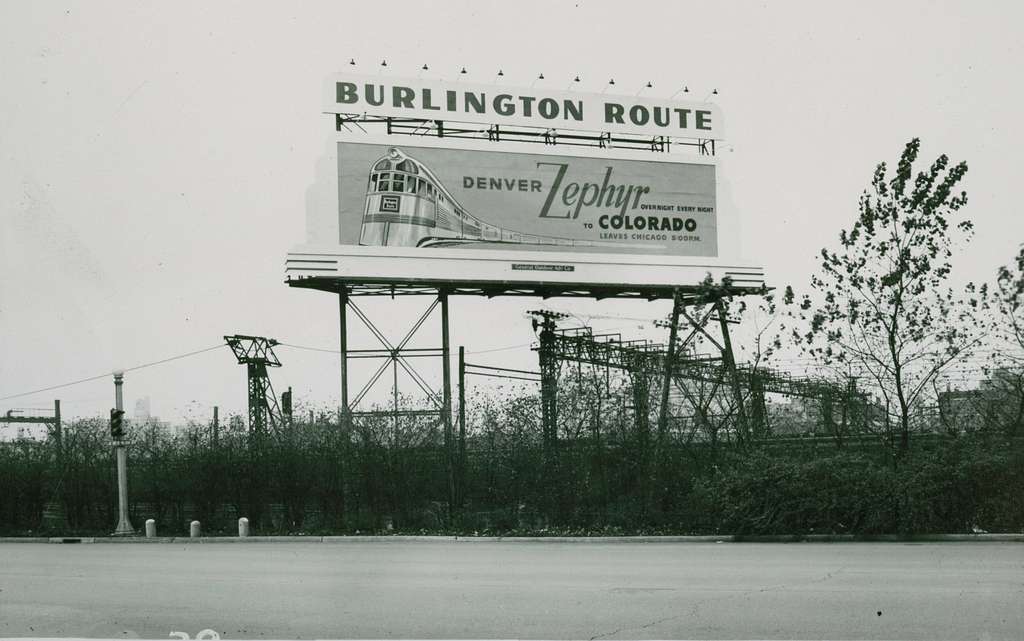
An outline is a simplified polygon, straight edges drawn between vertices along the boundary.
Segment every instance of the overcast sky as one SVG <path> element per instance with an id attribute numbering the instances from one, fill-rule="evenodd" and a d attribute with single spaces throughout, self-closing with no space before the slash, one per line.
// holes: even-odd
<path id="1" fill-rule="evenodd" d="M 1024 106 L 1015 71 L 1023 58 L 1020 3 L 618 2 L 277 3 L 229 2 L 40 2 L 0 3 L 0 398 L 218 345 L 223 334 L 260 333 L 294 345 L 337 348 L 337 299 L 319 292 L 291 290 L 283 283 L 284 254 L 305 239 L 305 195 L 334 126 L 319 104 L 323 79 L 355 59 L 358 72 L 377 73 L 386 58 L 388 75 L 433 77 L 453 78 L 464 65 L 471 80 L 491 82 L 500 67 L 509 85 L 530 86 L 565 89 L 576 74 L 582 90 L 600 91 L 612 77 L 620 92 L 631 94 L 653 81 L 647 95 L 669 97 L 685 84 L 698 99 L 717 89 L 729 136 L 719 155 L 737 220 L 719 229 L 721 243 L 740 260 L 765 266 L 771 285 L 805 284 L 818 254 L 856 214 L 857 199 L 879 160 L 896 161 L 906 141 L 919 135 L 927 162 L 942 152 L 969 163 L 967 215 L 976 222 L 976 239 L 955 261 L 958 279 L 985 280 L 1011 259 L 1024 235 L 1018 192 Z M 214 404 L 232 412 L 245 409 L 245 373 L 224 348 L 126 375 L 128 412 L 138 397 L 150 396 L 155 415 L 205 419 Z M 529 343 L 534 336 L 522 313 L 543 303 L 530 299 L 485 301 L 459 297 L 452 302 L 453 344 L 478 352 Z M 278 392 L 291 384 L 299 401 L 321 406 L 338 402 L 338 358 L 332 354 L 280 347 L 284 367 L 271 373 Z M 0 402 L 0 412 L 13 407 L 46 407 L 59 397 L 70 415 L 98 415 L 112 404 L 112 384 L 106 379 Z M 639 318 L 663 317 L 669 304 L 547 302 L 548 307 Z M 377 301 L 363 306 L 389 315 L 383 327 L 393 335 L 429 301 Z M 473 361 L 517 367 L 536 366 L 536 355 L 521 347 L 476 354 Z M 634 321 L 598 320 L 596 325 L 633 336 L 658 337 Z"/>

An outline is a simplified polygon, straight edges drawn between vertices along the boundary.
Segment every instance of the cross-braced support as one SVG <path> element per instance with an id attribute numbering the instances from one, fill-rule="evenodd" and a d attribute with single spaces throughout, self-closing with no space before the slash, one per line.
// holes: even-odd
<path id="1" fill-rule="evenodd" d="M 284 420 L 267 371 L 267 367 L 281 367 L 280 362 L 273 350 L 273 346 L 279 344 L 276 340 L 263 337 L 240 335 L 223 337 L 234 353 L 238 362 L 247 366 L 249 426 L 250 433 L 258 438 L 267 432 L 268 428 L 277 429 L 284 425 Z"/>
<path id="2" fill-rule="evenodd" d="M 455 506 L 455 440 L 453 435 L 450 366 L 448 292 L 439 288 L 436 297 L 418 318 L 400 341 L 393 344 L 352 299 L 347 288 L 343 287 L 339 292 L 339 314 L 341 365 L 341 419 L 344 426 L 350 426 L 353 417 L 376 416 L 387 416 L 391 417 L 395 435 L 400 431 L 400 418 L 410 416 L 436 416 L 443 428 L 445 449 L 447 462 L 449 505 Z M 361 411 L 356 409 L 370 391 L 390 368 L 392 388 L 391 410 Z M 382 359 L 381 363 L 355 396 L 349 401 L 348 360 L 359 358 Z M 401 368 L 426 397 L 430 406 L 425 409 L 400 409 L 398 375 Z M 442 347 L 417 348 L 409 347 L 411 340 L 440 306 Z M 348 349 L 348 311 L 353 313 L 379 342 L 382 347 L 371 349 Z M 408 360 L 416 357 L 440 357 L 442 364 L 442 389 L 439 394 Z"/>

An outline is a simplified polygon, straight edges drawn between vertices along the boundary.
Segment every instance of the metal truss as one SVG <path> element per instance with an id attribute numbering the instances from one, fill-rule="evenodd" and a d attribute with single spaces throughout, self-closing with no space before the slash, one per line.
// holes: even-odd
<path id="1" fill-rule="evenodd" d="M 342 284 L 337 290 L 339 298 L 339 317 L 341 364 L 341 422 L 344 429 L 351 429 L 353 418 L 387 417 L 391 419 L 395 435 L 399 434 L 401 418 L 426 416 L 435 418 L 443 427 L 444 441 L 448 465 L 449 507 L 456 506 L 454 441 L 451 410 L 450 349 L 449 345 L 448 290 L 435 289 L 430 292 L 436 297 L 397 343 L 391 341 L 352 299 L 350 288 Z M 357 410 L 358 406 L 390 368 L 392 381 L 392 407 L 387 410 Z M 381 363 L 353 398 L 349 398 L 348 360 L 360 358 L 381 359 Z M 438 308 L 440 307 L 442 343 L 441 347 L 416 348 L 409 347 L 409 343 Z M 399 369 L 403 370 L 426 397 L 430 407 L 417 409 L 400 409 Z M 349 349 L 348 344 L 348 314 L 350 310 L 378 341 L 381 347 L 369 349 Z M 442 388 L 440 393 L 418 372 L 409 358 L 441 358 L 442 376 Z M 379 295 L 386 292 L 362 291 L 362 295 Z M 416 294 L 428 294 L 426 290 L 418 288 Z"/>
<path id="2" fill-rule="evenodd" d="M 541 328 L 537 350 L 541 365 L 542 399 L 546 437 L 557 432 L 557 382 L 562 362 L 587 364 L 604 369 L 624 371 L 630 378 L 635 425 L 639 439 L 647 439 L 649 434 L 650 395 L 657 379 L 661 380 L 661 401 L 658 413 L 658 441 L 663 444 L 671 416 L 669 397 L 673 389 L 700 414 L 709 414 L 710 406 L 702 407 L 727 389 L 725 413 L 737 420 L 737 436 L 740 440 L 765 437 L 767 430 L 766 394 L 771 393 L 821 401 L 823 422 L 832 423 L 832 403 L 839 399 L 862 399 L 853 387 L 814 377 L 795 377 L 786 372 L 764 367 L 736 366 L 727 325 L 733 322 L 724 313 L 724 308 L 717 300 L 697 315 L 687 312 L 678 296 L 674 305 L 672 322 L 661 324 L 670 328 L 669 345 L 643 340 L 624 340 L 618 333 L 594 334 L 589 327 L 557 329 L 555 324 L 564 314 L 535 312 L 535 328 Z M 700 356 L 693 349 L 693 340 L 701 335 L 720 350 L 721 356 Z M 708 324 L 716 321 L 720 324 L 721 336 L 716 336 L 708 331 Z M 705 389 L 695 390 L 693 384 L 710 385 L 710 397 Z M 678 323 L 680 315 L 685 319 L 685 326 Z M 680 337 L 680 329 L 689 330 Z"/>
<path id="3" fill-rule="evenodd" d="M 60 400 L 54 400 L 53 416 L 39 415 L 24 415 L 16 416 L 15 413 L 20 413 L 21 410 L 15 409 L 9 410 L 0 416 L 0 423 L 16 424 L 20 425 L 27 424 L 41 424 L 47 426 L 48 438 L 53 439 L 59 453 L 62 443 L 62 424 L 61 417 Z M 22 437 L 20 426 L 18 437 Z"/>
<path id="4" fill-rule="evenodd" d="M 453 285 L 449 282 L 418 281 L 414 279 L 404 279 L 397 283 L 394 279 L 381 279 L 378 283 L 368 279 L 351 279 L 333 276 L 310 276 L 299 278 L 289 278 L 288 285 L 292 287 L 312 289 L 340 294 L 344 292 L 346 297 L 363 296 L 390 296 L 427 295 L 436 296 L 440 288 L 452 295 L 471 295 L 491 298 L 501 296 L 525 296 L 546 299 L 555 297 L 584 298 L 599 300 L 614 298 L 652 301 L 663 299 L 672 299 L 678 295 L 683 305 L 694 305 L 706 302 L 702 286 L 683 287 L 662 285 L 638 286 L 627 288 L 615 285 L 579 285 L 552 283 L 520 284 L 496 283 L 474 283 Z M 735 281 L 725 290 L 731 295 L 744 295 L 764 291 L 760 281 L 746 285 Z"/>
<path id="5" fill-rule="evenodd" d="M 673 146 L 694 149 L 700 156 L 715 156 L 715 139 L 672 138 L 667 136 L 646 136 L 565 130 L 552 128 L 502 125 L 478 125 L 450 121 L 376 116 L 356 113 L 335 113 L 335 131 L 367 131 L 367 128 L 380 129 L 388 135 L 407 135 L 411 136 L 483 140 L 494 142 L 514 141 L 557 146 L 576 146 L 606 148 L 642 149 L 657 153 L 668 153 Z"/>
<path id="6" fill-rule="evenodd" d="M 346 410 L 352 415 L 377 415 L 385 413 L 395 417 L 396 427 L 399 415 L 434 415 L 440 418 L 443 411 L 444 403 L 443 399 L 416 370 L 407 359 L 415 357 L 442 357 L 443 348 L 410 348 L 406 346 L 440 303 L 440 299 L 435 299 L 410 328 L 400 342 L 393 344 L 354 302 L 349 300 L 346 305 L 384 347 L 375 349 L 346 350 L 345 357 L 350 359 L 357 358 L 385 359 L 351 402 L 346 403 Z M 392 370 L 393 388 L 393 409 L 389 412 L 355 412 L 354 409 L 389 368 Z M 430 409 L 400 412 L 399 407 L 398 368 L 400 367 L 406 372 L 426 396 L 432 406 Z"/>
<path id="7" fill-rule="evenodd" d="M 276 430 L 282 428 L 286 422 L 271 384 L 267 367 L 280 367 L 281 363 L 272 348 L 279 343 L 275 340 L 263 337 L 240 335 L 224 336 L 225 341 L 232 350 L 239 364 L 244 364 L 247 368 L 249 425 L 250 434 L 260 437 L 271 428 Z"/>

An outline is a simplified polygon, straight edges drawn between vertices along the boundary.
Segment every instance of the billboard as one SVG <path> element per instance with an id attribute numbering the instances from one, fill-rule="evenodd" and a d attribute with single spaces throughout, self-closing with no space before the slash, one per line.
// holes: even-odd
<path id="1" fill-rule="evenodd" d="M 350 74 L 337 74 L 330 77 L 325 87 L 323 99 L 325 112 L 336 114 L 372 114 L 376 116 L 547 128 L 636 135 L 720 140 L 724 138 L 723 118 L 718 107 L 712 103 L 637 96 L 561 91 L 538 88 L 516 88 L 497 85 L 467 84 L 437 80 L 388 78 Z"/>
<path id="2" fill-rule="evenodd" d="M 564 257 L 576 253 L 685 257 L 717 257 L 716 165 L 670 158 L 645 160 L 620 158 L 597 154 L 584 156 L 431 145 L 410 136 L 372 142 L 355 137 L 337 141 L 338 244 L 415 249 L 424 253 L 444 249 L 485 251 L 556 252 Z"/>

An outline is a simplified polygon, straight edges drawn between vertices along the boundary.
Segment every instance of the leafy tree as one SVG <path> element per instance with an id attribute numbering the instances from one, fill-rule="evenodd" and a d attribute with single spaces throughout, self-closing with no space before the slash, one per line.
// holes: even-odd
<path id="1" fill-rule="evenodd" d="M 989 307 L 991 314 L 992 337 L 995 348 L 990 357 L 987 386 L 986 405 L 990 406 L 988 413 L 996 424 L 1011 435 L 1019 434 L 1024 426 L 1024 246 L 1022 246 L 1013 264 L 999 268 Z"/>
<path id="2" fill-rule="evenodd" d="M 860 197 L 858 218 L 850 229 L 841 231 L 837 250 L 821 249 L 821 269 L 811 280 L 812 295 L 803 297 L 794 313 L 805 323 L 792 333 L 804 350 L 823 364 L 858 371 L 884 402 L 887 429 L 897 429 L 899 456 L 908 450 L 910 433 L 935 379 L 979 340 L 972 318 L 984 293 L 969 285 L 962 298 L 949 284 L 952 252 L 971 237 L 973 224 L 967 219 L 955 220 L 958 211 L 967 203 L 967 193 L 954 191 L 968 169 L 965 161 L 952 166 L 946 154 L 938 157 L 927 170 L 914 174 L 913 166 L 919 155 L 920 141 L 914 138 L 905 147 L 894 175 L 890 176 L 885 162 L 878 164 L 869 188 Z M 792 290 L 786 291 L 786 302 L 796 305 Z"/>

